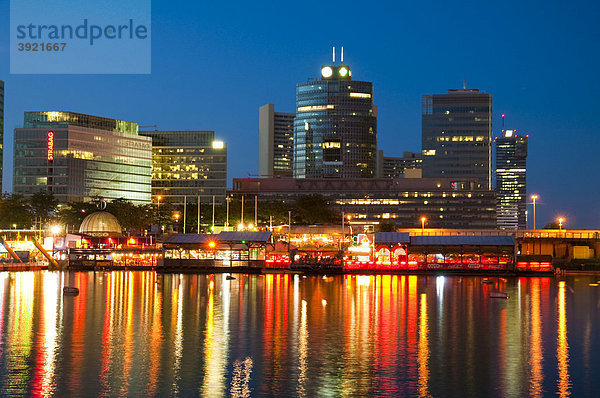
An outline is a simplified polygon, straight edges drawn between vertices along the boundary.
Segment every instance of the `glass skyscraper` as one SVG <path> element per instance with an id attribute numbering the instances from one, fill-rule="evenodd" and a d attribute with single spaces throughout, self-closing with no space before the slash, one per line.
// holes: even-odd
<path id="1" fill-rule="evenodd" d="M 422 111 L 423 178 L 447 177 L 458 180 L 475 181 L 478 188 L 491 189 L 491 171 L 492 153 L 491 149 L 492 135 L 492 96 L 477 89 L 452 89 L 447 94 L 429 95 L 423 96 Z"/>
<path id="2" fill-rule="evenodd" d="M 496 178 L 497 200 L 497 223 L 499 228 L 504 229 L 526 229 L 526 201 L 527 197 L 526 190 L 526 164 L 528 139 L 527 136 L 517 135 L 515 130 L 503 130 L 502 136 L 495 140 L 496 152 Z"/>
<path id="3" fill-rule="evenodd" d="M 227 172 L 227 148 L 224 142 L 216 139 L 214 131 L 144 131 L 139 134 L 152 138 L 152 194 L 155 200 L 160 195 L 164 201 L 174 204 L 183 204 L 187 195 L 187 203 L 197 203 L 198 196 L 202 202 L 211 202 L 214 195 L 216 202 L 222 202 L 225 197 Z"/>
<path id="4" fill-rule="evenodd" d="M 294 122 L 294 178 L 374 178 L 376 173 L 375 164 L 377 145 L 377 122 L 376 108 L 373 104 L 373 86 L 371 82 L 352 80 L 352 72 L 347 65 L 329 65 L 321 68 L 321 78 L 297 84 L 296 95 L 297 112 Z"/>
<path id="5" fill-rule="evenodd" d="M 70 112 L 25 112 L 23 128 L 17 128 L 14 132 L 14 175 L 13 192 L 29 196 L 41 191 L 54 194 L 60 203 L 87 201 L 100 197 L 107 200 L 123 198 L 137 204 L 151 203 L 151 176 L 152 142 L 150 138 L 138 135 L 138 123 Z"/>

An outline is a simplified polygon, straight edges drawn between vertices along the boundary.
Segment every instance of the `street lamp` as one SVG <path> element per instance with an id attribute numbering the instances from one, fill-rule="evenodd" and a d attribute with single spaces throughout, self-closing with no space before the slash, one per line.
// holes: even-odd
<path id="1" fill-rule="evenodd" d="M 174 213 L 174 217 L 177 224 L 177 228 L 179 231 L 179 226 L 178 222 L 181 216 L 179 213 Z"/>
<path id="2" fill-rule="evenodd" d="M 228 230 L 229 224 L 229 208 L 230 202 L 232 199 L 231 197 L 227 196 L 226 199 L 226 230 Z"/>
<path id="3" fill-rule="evenodd" d="M 533 230 L 536 230 L 536 201 L 539 197 L 539 196 L 535 194 L 530 196 L 533 202 Z"/>
<path id="4" fill-rule="evenodd" d="M 559 217 L 558 220 L 559 226 L 559 230 L 562 230 L 562 225 L 564 221 L 565 221 L 563 217 Z"/>
<path id="5" fill-rule="evenodd" d="M 158 194 L 157 199 L 157 206 L 158 224 L 158 231 L 157 235 L 160 234 L 161 226 L 162 228 L 161 223 L 162 225 L 160 218 L 160 201 L 162 200 L 162 196 Z"/>
<path id="6" fill-rule="evenodd" d="M 421 217 L 422 231 L 422 236 L 424 233 L 425 223 L 427 220 L 427 218 L 425 217 Z"/>

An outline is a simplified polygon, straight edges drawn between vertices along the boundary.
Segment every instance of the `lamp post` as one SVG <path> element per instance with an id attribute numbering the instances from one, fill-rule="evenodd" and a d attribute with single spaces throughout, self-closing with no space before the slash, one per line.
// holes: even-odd
<path id="1" fill-rule="evenodd" d="M 563 217 L 559 217 L 558 220 L 559 226 L 559 230 L 562 230 L 562 225 L 564 221 L 565 221 Z"/>
<path id="2" fill-rule="evenodd" d="M 352 226 L 351 228 L 350 222 L 352 218 L 352 215 L 350 214 L 349 213 L 346 217 L 348 222 L 349 232 L 351 236 L 353 235 Z"/>
<path id="3" fill-rule="evenodd" d="M 427 219 L 426 217 L 421 217 L 422 231 L 422 235 L 424 235 L 425 223 Z"/>
<path id="4" fill-rule="evenodd" d="M 160 201 L 162 200 L 162 196 L 158 194 L 157 199 L 157 207 L 158 225 L 158 229 L 157 236 L 160 235 L 161 227 L 160 210 Z"/>
<path id="5" fill-rule="evenodd" d="M 539 196 L 535 194 L 530 196 L 533 202 L 533 230 L 536 230 L 536 201 L 539 197 Z"/>
<path id="6" fill-rule="evenodd" d="M 229 224 L 229 205 L 232 198 L 228 196 L 227 198 L 226 196 L 226 230 L 228 230 Z"/>

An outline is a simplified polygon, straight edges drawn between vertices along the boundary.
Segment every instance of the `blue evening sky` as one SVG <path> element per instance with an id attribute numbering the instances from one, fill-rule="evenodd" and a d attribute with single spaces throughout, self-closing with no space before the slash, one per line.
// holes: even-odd
<path id="1" fill-rule="evenodd" d="M 388 155 L 400 155 L 404 151 L 420 151 L 421 96 L 460 87 L 466 77 L 467 85 L 493 94 L 494 134 L 501 129 L 500 114 L 506 113 L 506 126 L 529 134 L 528 190 L 541 196 L 537 208 L 538 227 L 563 215 L 569 228 L 600 228 L 600 142 L 598 126 L 600 80 L 599 75 L 600 3 L 596 1 L 545 1 L 459 2 L 437 1 L 405 2 L 312 2 L 152 1 L 152 73 L 148 75 L 9 75 L 9 1 L 0 0 L 0 80 L 6 81 L 5 116 L 5 188 L 11 189 L 12 161 L 12 129 L 21 125 L 25 110 L 67 110 L 139 122 L 142 126 L 157 124 L 159 129 L 210 129 L 228 143 L 228 180 L 258 173 L 258 108 L 265 103 L 274 103 L 277 111 L 294 111 L 295 84 L 318 76 L 320 66 L 331 61 L 331 45 L 344 45 L 346 63 L 352 67 L 354 79 L 372 81 L 379 110 L 378 133 L 379 147 Z"/>

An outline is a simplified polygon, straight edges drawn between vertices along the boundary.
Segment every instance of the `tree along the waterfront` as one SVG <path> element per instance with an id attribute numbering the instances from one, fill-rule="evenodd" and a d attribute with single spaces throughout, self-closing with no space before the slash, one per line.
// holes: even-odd
<path id="1" fill-rule="evenodd" d="M 34 214 L 28 201 L 21 194 L 3 194 L 0 200 L 0 227 L 6 229 L 16 228 L 21 229 L 29 229 L 33 222 Z"/>

